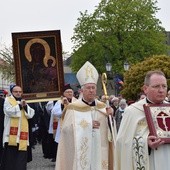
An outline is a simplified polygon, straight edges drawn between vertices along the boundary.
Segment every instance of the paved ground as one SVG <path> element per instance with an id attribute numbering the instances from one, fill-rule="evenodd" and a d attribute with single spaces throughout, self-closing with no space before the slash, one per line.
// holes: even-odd
<path id="1" fill-rule="evenodd" d="M 41 145 L 40 144 L 36 144 L 38 145 L 35 145 L 35 149 L 32 149 L 33 160 L 27 164 L 27 170 L 54 170 L 55 168 L 55 162 L 51 162 L 51 160 L 50 159 L 46 159 L 43 157 Z"/>

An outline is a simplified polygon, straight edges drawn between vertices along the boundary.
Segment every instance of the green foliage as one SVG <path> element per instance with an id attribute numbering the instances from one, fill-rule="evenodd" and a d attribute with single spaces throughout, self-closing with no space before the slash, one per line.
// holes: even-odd
<path id="1" fill-rule="evenodd" d="M 170 63 L 170 56 L 162 55 L 154 55 L 154 56 L 147 58 L 142 62 L 140 62 L 132 66 L 131 67 L 124 75 L 124 84 L 123 89 L 121 92 L 122 95 L 127 99 L 131 99 L 136 100 L 138 95 L 142 90 L 142 88 L 145 76 L 148 71 L 155 70 L 160 70 L 164 72 L 168 80 L 168 85 L 170 88 L 170 71 L 169 67 Z"/>
<path id="2" fill-rule="evenodd" d="M 0 50 L 0 58 L 3 62 L 0 67 L 0 71 L 5 79 L 12 82 L 15 82 L 15 72 L 14 61 L 13 57 L 12 48 L 8 48 L 6 46 L 4 49 Z"/>
<path id="3" fill-rule="evenodd" d="M 151 0 L 102 0 L 96 8 L 93 14 L 88 14 L 86 10 L 84 13 L 80 13 L 80 17 L 78 18 L 78 22 L 74 29 L 74 34 L 72 38 L 72 42 L 74 43 L 71 66 L 74 71 L 77 71 L 82 65 L 85 61 L 90 60 L 95 66 L 98 70 L 102 72 L 105 68 L 105 63 L 108 62 L 112 63 L 113 67 L 113 71 L 121 73 L 123 72 L 123 64 L 126 59 L 132 64 L 136 63 L 143 60 L 145 56 L 157 55 L 162 54 L 167 54 L 167 49 L 165 31 L 161 26 L 160 20 L 155 17 L 158 10 L 159 10 L 156 5 L 157 1 Z"/>

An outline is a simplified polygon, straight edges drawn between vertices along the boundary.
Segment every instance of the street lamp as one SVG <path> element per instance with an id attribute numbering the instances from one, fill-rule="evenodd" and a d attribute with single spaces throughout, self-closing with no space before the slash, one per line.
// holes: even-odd
<path id="1" fill-rule="evenodd" d="M 112 74 L 112 67 L 111 63 L 107 62 L 109 63 L 106 63 L 106 64 L 105 68 L 106 66 L 107 76 L 110 81 L 113 77 Z"/>
<path id="2" fill-rule="evenodd" d="M 130 66 L 128 62 L 126 60 L 124 63 L 124 70 L 127 71 L 128 71 Z"/>
<path id="3" fill-rule="evenodd" d="M 112 64 L 109 62 L 107 62 L 105 66 L 106 70 L 106 73 L 108 81 L 107 83 L 108 91 L 112 91 L 114 89 L 112 88 L 116 89 L 115 88 L 112 84 L 114 79 L 114 73 L 112 71 Z"/>
<path id="4" fill-rule="evenodd" d="M 107 72 L 111 72 L 112 67 L 111 63 L 107 62 L 109 63 L 106 63 L 106 70 Z"/>
<path id="5" fill-rule="evenodd" d="M 115 85 L 111 87 L 113 88 L 114 86 L 114 92 L 117 97 L 119 91 L 117 83 L 119 82 L 117 82 L 118 80 L 116 79 L 120 78 L 116 76 L 118 76 L 116 73 L 112 72 L 112 64 L 109 62 L 107 62 L 106 65 L 105 64 L 107 74 L 108 80 L 112 80 L 112 81 L 108 81 L 109 83 L 107 84 L 111 84 L 113 81 L 114 84 Z M 129 70 L 130 65 L 129 64 L 126 60 L 124 63 L 124 69 L 125 71 Z"/>

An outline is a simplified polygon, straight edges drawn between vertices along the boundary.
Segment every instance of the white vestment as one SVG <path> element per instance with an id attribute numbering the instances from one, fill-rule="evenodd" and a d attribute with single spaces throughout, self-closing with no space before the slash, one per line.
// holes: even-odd
<path id="1" fill-rule="evenodd" d="M 53 120 L 55 115 L 58 119 L 58 123 L 56 132 L 55 139 L 54 138 L 55 142 L 59 143 L 60 131 L 60 119 L 62 115 L 61 102 L 63 101 L 59 100 L 55 103 L 55 104 L 51 112 L 51 120 L 49 121 L 52 121 L 51 126 L 52 124 L 52 130 L 53 128 Z"/>
<path id="2" fill-rule="evenodd" d="M 47 113 L 50 114 L 50 119 L 48 132 L 49 134 L 53 134 L 53 118 L 52 111 L 54 107 L 54 101 L 49 101 L 46 106 Z"/>
<path id="3" fill-rule="evenodd" d="M 4 112 L 5 116 L 4 120 L 4 124 L 3 141 L 3 145 L 4 143 L 9 141 L 10 128 L 11 118 L 15 118 L 13 117 L 19 118 L 18 130 L 17 139 L 17 143 L 19 143 L 20 137 L 21 115 L 21 111 L 19 105 L 12 106 L 8 99 L 8 97 L 5 98 L 4 107 Z M 33 109 L 28 105 L 27 106 L 27 113 L 25 110 L 25 115 L 27 119 L 31 119 L 34 115 L 35 114 L 35 110 Z M 11 96 L 9 97 L 13 98 L 15 97 Z M 20 103 L 20 101 L 16 101 L 19 103 Z M 29 144 L 29 139 L 28 141 L 28 146 Z"/>
<path id="4" fill-rule="evenodd" d="M 63 111 L 61 107 L 62 101 L 63 100 L 58 100 L 55 104 L 51 111 L 51 114 L 49 128 L 49 133 L 53 134 L 53 123 L 54 117 L 56 117 L 58 121 L 57 128 L 54 140 L 55 140 L 56 143 L 59 143 L 60 135 L 60 130 L 61 132 L 60 125 L 60 119 L 62 115 Z M 71 101 L 71 102 L 75 102 L 77 100 L 74 96 Z"/>
<path id="5" fill-rule="evenodd" d="M 146 121 L 145 113 L 144 112 L 143 105 L 146 104 L 146 99 L 143 99 L 131 105 L 125 109 L 125 110 L 117 137 L 116 141 L 115 156 L 115 170 L 164 170 L 168 170 L 170 166 L 170 144 L 165 144 L 161 146 L 156 149 L 151 149 L 151 153 L 149 153 L 148 145 L 147 140 L 149 133 L 148 125 Z"/>
<path id="6" fill-rule="evenodd" d="M 109 170 L 108 154 L 109 156 L 108 127 L 108 121 L 107 117 L 105 104 L 101 102 L 96 100 L 96 106 L 89 106 L 80 99 L 73 103 L 67 106 L 65 115 L 64 120 L 61 127 L 61 134 L 58 148 L 56 166 L 56 170 Z M 93 129 L 92 122 L 94 120 L 100 121 L 100 129 Z"/>

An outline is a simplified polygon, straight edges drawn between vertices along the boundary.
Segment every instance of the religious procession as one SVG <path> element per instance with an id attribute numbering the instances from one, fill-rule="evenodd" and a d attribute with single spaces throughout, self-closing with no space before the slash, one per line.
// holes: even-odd
<path id="1" fill-rule="evenodd" d="M 28 103 L 23 97 L 23 90 L 20 85 L 14 84 L 10 85 L 10 94 L 6 94 L 0 98 L 1 120 L 1 126 L 0 170 L 25 170 L 29 169 L 72 170 L 133 170 L 137 169 L 156 170 L 168 170 L 170 160 L 169 153 L 170 155 L 169 137 L 169 115 L 170 109 L 169 105 L 170 97 L 170 92 L 167 93 L 167 81 L 164 73 L 159 70 L 148 71 L 145 76 L 144 80 L 143 93 L 141 93 L 136 101 L 127 101 L 123 96 L 107 95 L 107 90 L 106 86 L 107 78 L 106 74 L 102 74 L 103 95 L 99 97 L 96 92 L 99 74 L 96 68 L 87 60 L 76 74 L 77 79 L 80 85 L 79 94 L 75 96 L 72 88 L 69 83 L 63 86 L 63 93 L 60 99 L 42 102 Z M 49 167 L 36 164 L 34 168 L 30 166 L 33 158 L 46 163 Z M 35 148 L 39 148 L 38 155 L 35 151 Z M 33 154 L 37 155 L 36 159 Z"/>
<path id="2" fill-rule="evenodd" d="M 170 40 L 170 24 L 169 19 L 170 11 L 170 0 L 93 0 L 32 1 L 15 1 L 1 0 L 0 63 L 0 170 L 170 170 Z M 4 44 L 10 44 L 9 48 Z"/>

